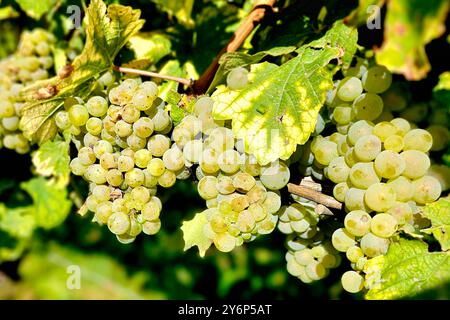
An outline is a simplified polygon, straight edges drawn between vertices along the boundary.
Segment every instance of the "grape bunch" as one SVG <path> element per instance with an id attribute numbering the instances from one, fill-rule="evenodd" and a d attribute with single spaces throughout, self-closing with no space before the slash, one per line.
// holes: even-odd
<path id="1" fill-rule="evenodd" d="M 319 216 L 315 211 L 313 206 L 309 206 L 299 203 L 294 203 L 290 205 L 282 207 L 279 213 L 279 217 L 278 230 L 287 235 L 286 244 L 288 251 L 285 256 L 287 264 L 287 271 L 292 275 L 299 278 L 302 282 L 307 283 L 322 279 L 328 275 L 330 269 L 335 268 L 340 265 L 341 259 L 337 251 L 333 247 L 329 239 L 325 239 L 325 234 L 318 228 Z"/>
<path id="2" fill-rule="evenodd" d="M 30 148 L 28 141 L 21 132 L 19 126 L 21 112 L 24 102 L 20 97 L 20 92 L 23 87 L 36 81 L 47 79 L 50 75 L 53 64 L 53 59 L 51 55 L 51 49 L 55 41 L 54 35 L 41 29 L 35 29 L 31 31 L 26 31 L 22 33 L 17 51 L 12 55 L 0 61 L 0 143 L 0 147 L 4 146 L 9 149 L 12 149 L 21 154 L 27 153 Z"/>
<path id="3" fill-rule="evenodd" d="M 217 249 L 223 252 L 228 252 L 248 241 L 254 240 L 258 235 L 267 234 L 273 231 L 278 219 L 277 213 L 281 205 L 281 200 L 278 190 L 286 185 L 290 177 L 290 172 L 287 166 L 281 162 L 275 162 L 265 166 L 260 166 L 254 157 L 245 153 L 243 147 L 243 141 L 235 139 L 232 130 L 224 126 L 226 124 L 212 120 L 212 114 L 213 100 L 208 97 L 202 97 L 196 101 L 193 107 L 193 114 L 185 117 L 173 130 L 172 137 L 174 144 L 172 151 L 164 156 L 176 169 L 180 169 L 184 166 L 195 172 L 198 182 L 197 189 L 199 194 L 206 202 L 207 208 L 204 213 L 208 221 L 204 228 L 204 235 L 211 239 Z"/>
<path id="4" fill-rule="evenodd" d="M 427 130 L 419 129 L 404 118 L 391 118 L 388 122 L 383 115 L 383 98 L 377 95 L 387 91 L 393 78 L 385 67 L 375 66 L 362 73 L 361 79 L 356 76 L 347 77 L 340 81 L 335 90 L 336 95 L 331 117 L 335 123 L 338 131 L 326 137 L 318 136 L 314 138 L 310 145 L 315 164 L 322 169 L 325 177 L 335 183 L 333 194 L 336 199 L 345 204 L 346 213 L 343 227 L 335 230 L 332 236 L 332 243 L 335 249 L 345 253 L 353 269 L 342 276 L 342 285 L 348 292 L 358 292 L 364 288 L 364 278 L 362 271 L 367 260 L 386 253 L 391 240 L 401 231 L 409 232 L 415 229 L 420 219 L 420 207 L 438 199 L 443 188 L 437 178 L 427 174 L 431 164 L 428 152 L 433 148 L 433 137 Z"/>
<path id="5" fill-rule="evenodd" d="M 160 199 L 156 196 L 157 186 L 168 188 L 174 184 L 180 168 L 173 166 L 172 159 L 168 155 L 176 149 L 171 149 L 172 143 L 166 134 L 172 127 L 172 122 L 162 100 L 157 98 L 158 88 L 155 83 L 148 81 L 143 82 L 133 79 L 126 79 L 118 85 L 114 85 L 114 79 L 111 74 L 107 73 L 99 79 L 99 86 L 103 88 L 104 95 L 94 95 L 85 102 L 78 98 L 68 99 L 65 103 L 66 110 L 60 111 L 55 115 L 56 124 L 62 131 L 69 130 L 78 140 L 78 154 L 70 163 L 71 170 L 75 175 L 82 176 L 90 183 L 90 193 L 85 202 L 87 209 L 95 213 L 95 219 L 98 223 L 107 225 L 110 231 L 116 235 L 118 240 L 123 243 L 130 243 L 142 232 L 149 235 L 156 234 L 162 225 L 159 218 L 162 207 Z"/>

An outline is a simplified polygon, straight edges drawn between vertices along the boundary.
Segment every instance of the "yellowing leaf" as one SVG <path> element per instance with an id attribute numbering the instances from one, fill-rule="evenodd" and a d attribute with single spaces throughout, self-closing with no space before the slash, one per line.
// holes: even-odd
<path id="1" fill-rule="evenodd" d="M 58 138 L 53 141 L 48 141 L 43 144 L 33 153 L 32 160 L 38 174 L 47 177 L 53 176 L 57 178 L 57 183 L 63 186 L 67 185 L 70 173 L 69 164 L 70 161 L 69 148 L 70 139 L 65 140 Z"/>
<path id="2" fill-rule="evenodd" d="M 166 12 L 171 16 L 175 16 L 179 22 L 187 26 L 193 26 L 194 23 L 191 17 L 191 15 L 194 3 L 194 0 L 182 0 L 184 1 L 176 0 L 150 0 L 157 4 L 162 10 Z"/>
<path id="3" fill-rule="evenodd" d="M 446 251 L 450 249 L 450 201 L 444 198 L 440 199 L 440 200 L 430 204 L 426 205 L 423 210 L 423 214 L 426 218 L 431 219 L 432 227 L 421 231 L 433 234 L 434 236 L 439 242 L 443 251 Z"/>
<path id="4" fill-rule="evenodd" d="M 34 203 L 32 208 L 35 221 L 37 226 L 48 229 L 56 226 L 63 222 L 69 213 L 72 203 L 67 197 L 67 189 L 64 187 L 58 186 L 52 181 L 39 176 L 21 184 L 22 188 L 29 193 Z"/>
<path id="5" fill-rule="evenodd" d="M 35 224 L 31 206 L 27 207 L 7 208 L 4 204 L 0 204 L 0 230 L 4 231 L 13 237 L 20 238 L 29 238 L 33 232 Z"/>
<path id="6" fill-rule="evenodd" d="M 183 237 L 185 244 L 184 250 L 185 251 L 194 246 L 197 246 L 201 257 L 204 257 L 206 250 L 211 246 L 212 242 L 209 238 L 206 237 L 203 231 L 204 227 L 208 222 L 205 212 L 201 212 L 196 214 L 192 220 L 186 221 L 183 222 L 181 229 L 183 232 Z"/>
<path id="7" fill-rule="evenodd" d="M 30 140 L 41 143 L 53 138 L 57 131 L 56 125 L 52 117 L 62 105 L 65 98 L 72 96 L 86 97 L 93 88 L 94 81 L 99 75 L 112 68 L 114 59 L 118 52 L 126 43 L 142 26 L 144 21 L 139 19 L 140 11 L 124 6 L 113 4 L 108 7 L 100 0 L 92 0 L 86 12 L 87 23 L 86 28 L 86 43 L 82 53 L 74 61 L 72 65 L 66 66 L 64 72 L 60 72 L 60 75 L 44 81 L 40 81 L 24 90 L 21 95 L 28 101 L 22 109 L 23 116 L 20 123 L 21 128 Z"/>
<path id="8" fill-rule="evenodd" d="M 154 34 L 140 33 L 130 38 L 129 43 L 130 48 L 134 51 L 136 60 L 147 59 L 151 64 L 155 64 L 162 58 L 167 55 L 171 52 L 171 43 L 169 39 L 165 36 L 161 34 Z"/>
<path id="9" fill-rule="evenodd" d="M 449 0 L 396 0 L 387 2 L 387 12 L 385 21 L 384 42 L 380 50 L 376 52 L 376 61 L 380 64 L 385 66 L 390 70 L 394 72 L 403 74 L 409 80 L 418 80 L 423 79 L 430 70 L 431 67 L 426 54 L 425 47 L 430 41 L 442 35 L 445 31 L 445 21 L 450 4 Z"/>
<path id="10" fill-rule="evenodd" d="M 450 280 L 450 254 L 447 252 L 428 252 L 427 246 L 424 242 L 417 240 L 410 240 L 400 239 L 400 242 L 392 243 L 386 255 L 373 258 L 368 261 L 363 269 L 366 274 L 366 285 L 370 287 L 366 295 L 366 299 L 397 299 L 409 296 L 413 296 L 426 290 L 432 289 L 441 285 Z"/>

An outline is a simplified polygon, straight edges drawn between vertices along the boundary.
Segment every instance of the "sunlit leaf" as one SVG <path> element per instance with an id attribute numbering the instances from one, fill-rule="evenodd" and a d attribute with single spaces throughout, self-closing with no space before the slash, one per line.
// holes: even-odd
<path id="1" fill-rule="evenodd" d="M 48 12 L 54 7 L 58 0 L 37 0 L 39 1 L 33 0 L 16 0 L 16 1 L 20 6 L 23 11 L 30 17 L 34 19 L 39 20 L 44 14 Z"/>
<path id="2" fill-rule="evenodd" d="M 430 204 L 426 205 L 423 210 L 423 214 L 426 218 L 431 219 L 432 227 L 421 231 L 433 234 L 434 236 L 439 242 L 443 251 L 447 251 L 450 247 L 450 201 L 444 198 L 440 199 L 440 200 Z"/>
<path id="3" fill-rule="evenodd" d="M 197 246 L 201 257 L 204 257 L 206 250 L 211 246 L 212 242 L 209 238 L 206 237 L 203 231 L 205 226 L 208 222 L 205 212 L 201 212 L 196 214 L 193 219 L 188 221 L 184 221 L 181 229 L 183 232 L 183 238 L 185 242 L 184 250 L 185 251 L 194 246 Z"/>

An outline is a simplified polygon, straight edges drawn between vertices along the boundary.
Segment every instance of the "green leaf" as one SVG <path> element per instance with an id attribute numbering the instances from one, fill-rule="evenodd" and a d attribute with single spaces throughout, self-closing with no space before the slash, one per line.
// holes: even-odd
<path id="1" fill-rule="evenodd" d="M 112 299 L 163 299 L 167 297 L 162 292 L 146 290 L 144 286 L 147 279 L 146 275 L 140 272 L 136 272 L 129 276 L 124 266 L 118 263 L 115 258 L 99 254 L 82 252 L 50 243 L 44 251 L 33 251 L 24 257 L 19 266 L 19 273 L 21 277 L 20 285 L 28 288 L 27 293 L 36 299 L 65 299 L 69 300 Z M 76 281 L 79 275 L 79 288 Z M 73 289 L 69 285 L 74 285 Z"/>
<path id="2" fill-rule="evenodd" d="M 136 59 L 140 60 L 144 59 L 148 60 L 150 64 L 155 64 L 171 52 L 171 43 L 169 39 L 163 34 L 158 34 L 140 33 L 130 38 L 129 43 L 130 48 L 134 51 Z"/>
<path id="3" fill-rule="evenodd" d="M 375 6 L 381 9 L 385 2 L 385 0 L 359 0 L 358 7 L 353 10 L 345 19 L 345 22 L 350 25 L 360 26 L 367 23 L 368 19 L 374 19 L 373 15 L 375 12 L 372 6 Z M 381 19 L 381 17 L 378 18 Z"/>
<path id="4" fill-rule="evenodd" d="M 43 15 L 51 10 L 55 5 L 57 1 L 58 0 L 37 0 L 39 1 L 31 0 L 16 0 L 16 1 L 20 6 L 23 11 L 30 17 L 36 20 L 39 20 Z"/>
<path id="5" fill-rule="evenodd" d="M 19 16 L 21 15 L 11 6 L 5 6 L 7 7 L 0 8 L 0 21 L 3 20 L 20 17 Z"/>
<path id="6" fill-rule="evenodd" d="M 443 107 L 450 111 L 450 71 L 446 71 L 448 72 L 443 72 L 439 77 L 439 79 L 438 84 L 434 87 L 433 91 L 433 95 L 434 99 L 438 101 Z"/>
<path id="7" fill-rule="evenodd" d="M 383 256 L 379 256 L 369 260 L 364 267 L 364 271 L 366 274 L 366 285 L 370 288 L 366 295 L 366 299 L 397 299 L 416 295 L 426 290 L 432 289 L 441 285 L 450 280 L 450 256 L 448 252 L 428 252 L 427 246 L 424 242 L 417 240 L 410 240 L 400 239 L 400 241 L 391 244 L 387 254 Z"/>
<path id="8" fill-rule="evenodd" d="M 34 218 L 32 214 L 32 207 L 30 206 L 26 207 L 8 208 L 3 204 L 0 204 L 0 229 L 8 233 L 13 237 L 18 238 L 29 238 L 32 234 L 34 230 L 35 224 Z"/>
<path id="9" fill-rule="evenodd" d="M 426 205 L 423 209 L 423 216 L 431 220 L 432 227 L 421 231 L 432 234 L 439 242 L 443 251 L 446 251 L 450 249 L 450 200 L 443 198 L 433 203 Z"/>
<path id="10" fill-rule="evenodd" d="M 72 96 L 86 97 L 93 89 L 94 80 L 103 73 L 112 68 L 114 59 L 120 50 L 127 42 L 142 26 L 144 21 L 139 19 L 140 11 L 124 6 L 113 4 L 108 7 L 100 0 L 92 0 L 86 12 L 87 23 L 86 28 L 86 43 L 82 53 L 74 61 L 72 65 L 66 66 L 64 71 L 57 76 L 45 81 L 41 81 L 23 90 L 22 95 L 27 101 L 22 110 L 23 115 L 20 124 L 27 138 L 40 144 L 56 136 L 57 128 L 52 117 L 63 104 L 65 98 Z"/>
<path id="11" fill-rule="evenodd" d="M 196 214 L 192 220 L 186 221 L 183 222 L 181 229 L 183 232 L 183 238 L 185 243 L 184 250 L 185 251 L 194 246 L 197 246 L 201 257 L 204 257 L 206 250 L 211 246 L 212 242 L 209 238 L 206 237 L 203 231 L 204 227 L 208 222 L 205 212 L 201 212 Z"/>
<path id="12" fill-rule="evenodd" d="M 393 72 L 402 74 L 409 80 L 419 80 L 425 78 L 431 67 L 425 49 L 425 45 L 445 32 L 445 21 L 450 4 L 448 0 L 398 0 L 394 1 L 388 1 L 384 33 L 384 42 L 380 50 L 376 51 L 376 62 L 385 66 Z"/>
<path id="13" fill-rule="evenodd" d="M 220 58 L 219 63 L 219 67 L 209 88 L 207 92 L 210 92 L 221 83 L 225 80 L 227 74 L 233 69 L 237 67 L 243 67 L 260 62 L 263 59 L 268 56 L 276 57 L 291 53 L 297 48 L 293 46 L 287 46 L 285 47 L 277 47 L 251 55 L 241 52 L 231 52 L 223 54 Z"/>
<path id="14" fill-rule="evenodd" d="M 46 179 L 42 177 L 37 177 L 21 184 L 21 188 L 28 192 L 33 200 L 33 212 L 37 226 L 47 229 L 53 228 L 63 222 L 69 213 L 71 208 L 71 202 L 67 197 L 67 188 L 56 185 L 55 182 Z"/>
<path id="15" fill-rule="evenodd" d="M 70 170 L 69 166 L 70 160 L 69 150 L 70 146 L 70 141 L 69 136 L 64 140 L 58 136 L 55 140 L 46 142 L 40 146 L 38 150 L 33 153 L 32 160 L 33 163 L 36 168 L 36 172 L 41 175 L 47 177 L 55 176 L 57 184 L 61 186 L 66 186 L 69 180 Z"/>
<path id="16" fill-rule="evenodd" d="M 194 3 L 194 0 L 186 0 L 182 1 L 178 0 L 150 0 L 157 4 L 160 9 L 166 12 L 171 16 L 175 16 L 181 24 L 190 27 L 194 26 L 194 21 L 192 20 L 191 15 Z"/>

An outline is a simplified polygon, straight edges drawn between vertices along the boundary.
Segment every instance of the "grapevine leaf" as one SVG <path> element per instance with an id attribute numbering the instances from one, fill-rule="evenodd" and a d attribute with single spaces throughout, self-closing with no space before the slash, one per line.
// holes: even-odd
<path id="1" fill-rule="evenodd" d="M 35 222 L 32 213 L 32 207 L 27 207 L 7 208 L 4 204 L 0 204 L 0 229 L 6 232 L 12 236 L 16 238 L 29 238 L 33 232 L 35 226 Z"/>
<path id="2" fill-rule="evenodd" d="M 57 1 L 58 0 L 41 0 L 37 1 L 33 0 L 16 0 L 16 1 L 24 12 L 30 17 L 36 20 L 39 20 L 44 14 L 48 12 L 53 8 Z"/>
<path id="3" fill-rule="evenodd" d="M 22 189 L 23 189 L 29 193 L 34 203 L 33 208 L 36 225 L 48 229 L 52 228 L 63 222 L 69 213 L 71 206 L 71 202 L 67 197 L 67 188 L 56 185 L 53 181 L 41 177 L 37 177 L 21 184 Z"/>
<path id="4" fill-rule="evenodd" d="M 0 21 L 3 20 L 20 17 L 19 16 L 20 14 L 11 6 L 5 6 L 7 7 L 0 8 Z"/>
<path id="5" fill-rule="evenodd" d="M 188 221 L 184 221 L 181 229 L 183 232 L 183 237 L 185 244 L 184 251 L 185 251 L 194 246 L 197 246 L 201 257 L 204 257 L 206 250 L 211 246 L 212 242 L 209 238 L 206 237 L 203 231 L 204 227 L 208 222 L 205 212 L 201 212 L 196 214 L 193 219 Z"/>
<path id="6" fill-rule="evenodd" d="M 175 0 L 150 0 L 157 4 L 160 9 L 166 12 L 171 16 L 175 16 L 179 22 L 186 26 L 191 27 L 194 25 L 194 21 L 192 20 L 191 15 L 194 3 L 194 0 L 187 0 L 183 1 Z"/>
<path id="7" fill-rule="evenodd" d="M 433 91 L 433 95 L 434 99 L 438 101 L 443 107 L 447 106 L 447 110 L 450 110 L 450 71 L 448 71 L 443 73 L 439 76 L 439 80 L 438 84 L 434 87 Z"/>
<path id="8" fill-rule="evenodd" d="M 275 47 L 266 51 L 262 51 L 252 55 L 246 53 L 240 52 L 231 52 L 223 54 L 220 58 L 219 63 L 219 67 L 209 88 L 207 92 L 210 92 L 221 83 L 223 82 L 227 74 L 233 69 L 237 67 L 243 67 L 258 63 L 267 56 L 271 56 L 275 57 L 284 55 L 292 52 L 297 48 L 293 46 L 287 46 L 285 47 Z"/>
<path id="9" fill-rule="evenodd" d="M 41 143 L 53 138 L 57 132 L 57 128 L 52 117 L 63 104 L 64 99 L 71 96 L 86 97 L 91 91 L 95 80 L 99 75 L 112 68 L 114 59 L 118 52 L 127 42 L 143 25 L 143 20 L 139 19 L 140 11 L 124 6 L 113 4 L 108 7 L 100 0 L 92 0 L 86 12 L 86 43 L 81 55 L 76 58 L 72 64 L 63 68 L 59 75 L 47 80 L 41 81 L 24 89 L 21 94 L 28 101 L 23 108 L 23 116 L 20 123 L 23 132 L 30 140 Z"/>
<path id="10" fill-rule="evenodd" d="M 432 0 L 428 1 L 416 0 L 398 0 L 388 2 L 384 34 L 384 42 L 380 50 L 376 52 L 376 61 L 380 64 L 385 66 L 393 72 L 402 74 L 409 80 L 419 80 L 424 78 L 431 68 L 425 49 L 425 45 L 445 32 L 445 20 L 450 4 L 449 0 Z"/>
<path id="11" fill-rule="evenodd" d="M 64 140 L 59 137 L 52 141 L 48 141 L 41 145 L 38 150 L 33 153 L 32 160 L 38 174 L 47 177 L 53 176 L 57 178 L 57 183 L 64 187 L 69 181 L 70 170 L 69 165 L 70 159 L 69 150 L 70 138 L 66 137 Z"/>
<path id="12" fill-rule="evenodd" d="M 345 22 L 350 25 L 355 25 L 359 26 L 364 24 L 375 17 L 372 15 L 379 13 L 381 9 L 385 2 L 385 0 L 359 0 L 359 4 L 357 8 L 352 11 L 345 19 Z M 382 17 L 377 17 L 380 19 Z"/>
<path id="13" fill-rule="evenodd" d="M 66 299 L 70 300 L 85 299 L 160 299 L 167 298 L 164 294 L 158 291 L 149 291 L 144 289 L 144 285 L 147 278 L 146 274 L 139 272 L 129 276 L 125 268 L 113 258 L 105 255 L 82 252 L 51 243 L 44 251 L 36 250 L 25 256 L 19 265 L 20 283 L 28 288 L 28 293 L 36 299 Z M 80 275 L 79 284 L 75 279 L 67 275 Z M 69 290 L 76 287 L 78 290 Z M 45 278 L 39 275 L 45 274 Z"/>
<path id="14" fill-rule="evenodd" d="M 161 74 L 166 75 L 170 75 L 178 77 L 185 77 L 186 75 L 184 71 L 179 62 L 180 61 L 173 60 L 169 60 L 168 62 L 164 64 L 164 65 L 159 72 Z M 160 98 L 166 101 L 167 98 L 170 93 L 170 92 L 177 91 L 178 85 L 179 84 L 174 81 L 166 81 L 160 86 L 159 93 L 160 94 L 158 94 Z"/>
<path id="15" fill-rule="evenodd" d="M 426 218 L 431 219 L 432 227 L 421 231 L 432 234 L 439 242 L 443 251 L 447 251 L 450 247 L 450 201 L 442 197 L 439 201 L 426 205 L 423 210 L 423 214 Z"/>
<path id="16" fill-rule="evenodd" d="M 171 52 L 171 43 L 169 39 L 165 36 L 161 34 L 156 34 L 140 33 L 130 38 L 129 43 L 130 48 L 134 51 L 136 59 L 141 60 L 145 59 L 149 61 L 150 64 L 155 64 Z"/>
<path id="17" fill-rule="evenodd" d="M 305 143 L 314 129 L 318 113 L 324 102 L 326 91 L 332 87 L 332 75 L 325 67 L 332 59 L 339 56 L 339 49 L 328 47 L 318 50 L 303 46 L 299 51 L 297 57 L 292 59 L 280 67 L 266 62 L 252 66 L 251 78 L 247 87 L 240 91 L 232 91 L 221 85 L 212 96 L 215 101 L 213 111 L 214 117 L 221 120 L 232 119 L 232 127 L 237 138 L 244 139 L 245 151 L 254 155 L 261 164 L 266 164 L 277 159 L 288 159 L 295 150 L 297 145 Z"/>
<path id="18" fill-rule="evenodd" d="M 379 256 L 369 260 L 364 267 L 364 271 L 366 274 L 366 285 L 370 288 L 366 295 L 366 299 L 396 299 L 415 295 L 421 292 L 437 287 L 450 280 L 450 254 L 447 252 L 428 252 L 427 244 L 419 240 L 410 240 L 400 239 L 400 242 L 392 243 L 386 255 Z"/>

